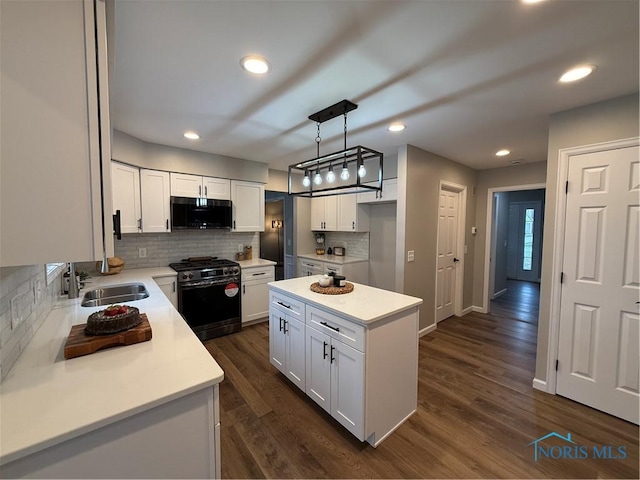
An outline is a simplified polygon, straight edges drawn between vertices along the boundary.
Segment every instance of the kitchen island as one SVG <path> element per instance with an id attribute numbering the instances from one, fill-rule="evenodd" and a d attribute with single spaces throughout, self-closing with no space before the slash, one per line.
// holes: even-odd
<path id="1" fill-rule="evenodd" d="M 143 282 L 149 293 L 149 298 L 127 303 L 146 313 L 152 329 L 152 340 L 132 345 L 112 348 L 69 360 L 64 359 L 63 348 L 72 325 L 85 322 L 90 314 L 105 307 L 80 307 L 83 289 L 77 299 L 60 298 L 0 387 L 0 472 L 1 477 L 92 478 L 220 478 L 220 454 L 218 388 L 224 373 L 152 278 L 176 275 L 175 271 L 167 267 L 126 271 L 117 275 L 93 278 L 88 288 L 132 282 Z"/>
<path id="2" fill-rule="evenodd" d="M 298 278 L 269 283 L 270 314 L 269 318 L 270 362 L 358 439 L 377 446 L 415 412 L 417 407 L 418 335 L 419 308 L 422 299 L 355 283 L 352 293 L 337 295 L 318 294 L 310 290 L 310 285 L 318 281 L 320 276 Z"/>

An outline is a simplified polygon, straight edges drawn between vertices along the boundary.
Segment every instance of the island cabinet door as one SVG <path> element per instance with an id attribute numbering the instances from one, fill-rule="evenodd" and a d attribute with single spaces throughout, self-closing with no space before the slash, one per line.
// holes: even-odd
<path id="1" fill-rule="evenodd" d="M 283 373 L 286 374 L 285 366 L 286 346 L 286 337 L 284 331 L 284 326 L 286 319 L 286 315 L 278 310 L 274 309 L 270 312 L 269 330 L 270 350 L 270 363 Z"/>
<path id="2" fill-rule="evenodd" d="M 297 386 L 303 391 L 305 391 L 305 324 L 287 314 L 285 321 L 286 349 L 286 376 Z"/>
<path id="3" fill-rule="evenodd" d="M 331 344 L 331 339 L 328 335 L 313 328 L 307 326 L 306 333 L 306 393 L 311 398 L 329 413 L 331 414 L 330 401 L 331 356 L 330 358 Z"/>
<path id="4" fill-rule="evenodd" d="M 338 341 L 333 338 L 330 349 L 331 365 L 331 415 L 361 441 L 365 441 L 364 430 L 364 360 L 365 354 Z"/>

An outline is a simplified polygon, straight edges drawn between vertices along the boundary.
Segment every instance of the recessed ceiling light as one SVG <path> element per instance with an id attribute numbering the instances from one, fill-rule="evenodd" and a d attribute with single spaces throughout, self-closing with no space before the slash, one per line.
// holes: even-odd
<path id="1" fill-rule="evenodd" d="M 576 81 L 586 77 L 592 73 L 597 67 L 593 65 L 583 65 L 571 69 L 566 72 L 560 77 L 559 82 L 564 83 L 568 83 Z"/>
<path id="2" fill-rule="evenodd" d="M 545 0 L 521 0 L 522 3 L 527 4 L 532 4 L 539 3 Z"/>
<path id="3" fill-rule="evenodd" d="M 505 156 L 510 154 L 510 151 L 506 149 L 502 149 L 495 153 L 496 156 Z"/>
<path id="4" fill-rule="evenodd" d="M 240 62 L 241 66 L 247 71 L 254 74 L 261 75 L 266 74 L 270 70 L 270 66 L 268 62 L 265 58 L 255 55 L 250 55 L 242 58 Z"/>
<path id="5" fill-rule="evenodd" d="M 191 140 L 196 140 L 200 138 L 200 137 L 197 133 L 190 131 L 184 133 L 184 137 Z"/>
<path id="6" fill-rule="evenodd" d="M 406 127 L 406 125 L 397 123 L 395 124 L 391 124 L 388 128 L 389 131 L 394 132 L 398 132 L 404 130 Z"/>

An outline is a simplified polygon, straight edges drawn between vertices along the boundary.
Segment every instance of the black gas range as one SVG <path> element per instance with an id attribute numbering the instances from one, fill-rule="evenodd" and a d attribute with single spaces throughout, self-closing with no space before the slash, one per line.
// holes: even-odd
<path id="1" fill-rule="evenodd" d="M 202 341 L 241 331 L 241 297 L 240 292 L 241 280 L 239 264 L 230 260 L 220 259 L 216 257 L 192 257 L 170 265 L 178 274 L 178 308 L 187 323 Z"/>

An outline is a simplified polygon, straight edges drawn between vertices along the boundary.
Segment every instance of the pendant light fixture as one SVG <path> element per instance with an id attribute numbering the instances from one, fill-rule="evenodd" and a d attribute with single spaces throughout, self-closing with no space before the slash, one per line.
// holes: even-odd
<path id="1" fill-rule="evenodd" d="M 383 154 L 374 150 L 360 145 L 347 148 L 347 114 L 359 107 L 346 99 L 331 106 L 312 114 L 308 118 L 317 123 L 316 150 L 316 158 L 305 161 L 289 166 L 288 182 L 289 186 L 289 194 L 309 197 L 348 194 L 373 190 L 382 191 Z M 320 156 L 320 124 L 341 115 L 344 117 L 344 150 Z M 334 171 L 334 163 L 342 164 L 340 176 L 338 180 Z M 310 169 L 314 174 L 312 183 L 309 173 Z M 326 184 L 323 184 L 323 171 L 325 173 Z"/>

